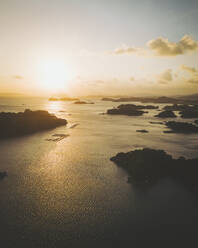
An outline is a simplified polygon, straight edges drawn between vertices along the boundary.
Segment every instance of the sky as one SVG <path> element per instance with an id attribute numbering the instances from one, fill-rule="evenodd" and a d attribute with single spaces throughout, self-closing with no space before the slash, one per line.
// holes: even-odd
<path id="1" fill-rule="evenodd" d="M 24 93 L 37 95 L 63 93 L 75 95 L 98 95 L 103 94 L 108 95 L 123 94 L 127 95 L 162 94 L 185 94 L 198 93 L 198 0 L 192 0 L 187 1 L 181 0 L 138 0 L 42 0 L 0 0 L 0 93 Z"/>

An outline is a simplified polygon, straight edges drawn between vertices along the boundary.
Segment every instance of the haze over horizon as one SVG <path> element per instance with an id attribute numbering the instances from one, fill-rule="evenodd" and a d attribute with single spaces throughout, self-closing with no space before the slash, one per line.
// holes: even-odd
<path id="1" fill-rule="evenodd" d="M 1 57 L 0 64 L 0 94 L 52 95 L 62 93 L 70 95 L 177 95 L 198 93 L 198 32 L 197 27 L 198 2 L 194 0 L 185 1 L 181 0 L 168 1 L 156 0 L 143 1 L 117 0 L 102 1 L 91 0 L 79 1 L 59 0 L 55 1 L 49 0 L 7 0 L 0 2 L 0 20 L 1 40 L 0 53 Z"/>

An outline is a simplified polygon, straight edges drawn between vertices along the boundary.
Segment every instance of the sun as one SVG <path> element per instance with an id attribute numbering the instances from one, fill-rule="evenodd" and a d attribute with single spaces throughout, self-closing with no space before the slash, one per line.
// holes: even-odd
<path id="1" fill-rule="evenodd" d="M 47 61 L 42 61 L 39 65 L 39 84 L 41 84 L 42 88 L 49 91 L 53 91 L 51 92 L 62 90 L 68 88 L 69 81 L 71 81 L 75 76 L 73 70 L 62 60 L 45 60 Z"/>

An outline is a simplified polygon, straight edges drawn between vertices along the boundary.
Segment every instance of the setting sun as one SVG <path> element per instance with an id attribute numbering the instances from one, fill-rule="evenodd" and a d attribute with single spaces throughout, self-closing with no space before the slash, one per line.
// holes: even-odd
<path id="1" fill-rule="evenodd" d="M 68 65 L 66 65 L 64 61 L 60 60 L 47 60 L 41 62 L 38 67 L 39 73 L 38 71 L 39 83 L 40 83 L 42 88 L 49 91 L 55 91 L 68 88 L 69 81 L 73 79 L 74 77 L 74 73 Z"/>

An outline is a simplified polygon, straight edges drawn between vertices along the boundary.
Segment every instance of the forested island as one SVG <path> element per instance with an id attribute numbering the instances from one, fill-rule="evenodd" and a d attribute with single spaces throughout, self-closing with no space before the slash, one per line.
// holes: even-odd
<path id="1" fill-rule="evenodd" d="M 5 138 L 9 137 L 20 136 L 37 132 L 58 127 L 59 126 L 68 124 L 67 123 L 66 119 L 57 118 L 55 115 L 51 114 L 47 111 L 42 110 L 32 111 L 28 109 L 27 109 L 23 112 L 16 113 L 6 112 L 1 112 L 0 115 L 0 138 Z"/>
<path id="2" fill-rule="evenodd" d="M 116 115 L 121 115 L 136 116 L 140 116 L 144 114 L 144 113 L 148 113 L 147 111 L 143 111 L 143 110 L 154 109 L 158 109 L 158 106 L 148 105 L 143 105 L 127 104 L 122 104 L 117 107 L 118 108 L 109 109 L 107 110 L 107 114 Z"/>
<path id="3" fill-rule="evenodd" d="M 143 148 L 145 149 L 136 150 L 124 153 L 122 152 L 109 159 L 117 165 L 121 167 L 126 170 L 129 176 L 129 182 L 141 186 L 147 186 L 152 185 L 156 183 L 161 179 L 166 178 L 170 178 L 177 181 L 181 183 L 187 187 L 193 190 L 198 190 L 198 158 L 190 159 L 186 159 L 182 157 L 175 159 L 170 155 L 163 150 L 156 150 L 148 148 Z"/>

